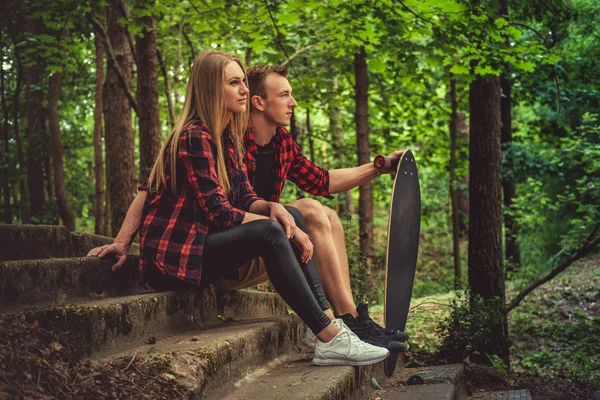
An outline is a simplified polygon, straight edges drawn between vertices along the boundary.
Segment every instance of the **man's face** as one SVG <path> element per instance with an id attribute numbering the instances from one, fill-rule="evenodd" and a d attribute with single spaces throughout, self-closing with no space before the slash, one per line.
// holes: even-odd
<path id="1" fill-rule="evenodd" d="M 265 117 L 273 122 L 278 126 L 289 126 L 292 115 L 292 111 L 298 105 L 292 95 L 292 89 L 288 79 L 276 73 L 270 73 L 265 80 L 265 86 L 267 95 L 266 99 L 262 99 L 263 110 Z"/>

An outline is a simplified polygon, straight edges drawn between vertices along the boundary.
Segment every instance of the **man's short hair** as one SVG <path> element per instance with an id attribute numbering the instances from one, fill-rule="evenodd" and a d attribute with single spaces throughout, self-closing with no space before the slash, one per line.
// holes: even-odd
<path id="1" fill-rule="evenodd" d="M 255 65 L 248 68 L 246 73 L 250 92 L 250 99 L 256 94 L 266 100 L 267 96 L 265 83 L 266 77 L 271 73 L 276 73 L 286 78 L 288 75 L 287 67 L 283 66 L 265 65 Z"/>

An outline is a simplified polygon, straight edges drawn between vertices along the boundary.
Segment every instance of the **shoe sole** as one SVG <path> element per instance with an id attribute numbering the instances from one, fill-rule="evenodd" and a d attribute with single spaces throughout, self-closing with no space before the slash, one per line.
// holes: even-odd
<path id="1" fill-rule="evenodd" d="M 365 361 L 355 361 L 340 359 L 313 359 L 312 362 L 313 365 L 324 366 L 362 366 L 374 364 L 381 361 L 385 360 L 389 355 L 389 354 L 378 358 Z"/>

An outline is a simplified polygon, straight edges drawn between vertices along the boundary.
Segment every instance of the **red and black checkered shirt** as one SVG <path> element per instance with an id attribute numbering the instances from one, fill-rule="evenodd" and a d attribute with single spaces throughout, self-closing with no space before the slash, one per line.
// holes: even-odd
<path id="1" fill-rule="evenodd" d="M 269 145 L 273 145 L 275 157 L 275 178 L 273 182 L 273 188 L 271 197 L 264 200 L 279 202 L 280 198 L 285 182 L 288 178 L 293 182 L 301 189 L 312 194 L 332 198 L 329 192 L 329 175 L 328 171 L 315 165 L 304 156 L 288 131 L 282 127 L 278 127 L 276 132 Z M 245 162 L 250 182 L 253 183 L 256 171 L 256 158 L 258 153 L 258 149 L 254 133 L 250 124 L 249 124 L 244 140 L 246 148 Z"/>
<path id="2" fill-rule="evenodd" d="M 166 187 L 155 193 L 148 192 L 143 210 L 140 237 L 140 274 L 143 282 L 146 269 L 153 262 L 162 272 L 198 286 L 202 275 L 202 258 L 204 247 L 208 233 L 239 225 L 253 202 L 259 200 L 250 184 L 243 163 L 239 163 L 235 147 L 228 133 L 223 134 L 223 147 L 226 152 L 226 163 L 231 189 L 230 195 L 226 196 L 219 185 L 216 170 L 216 144 L 204 125 L 186 125 L 178 141 L 177 164 L 177 195 L 171 192 L 171 162 L 169 153 L 165 154 Z M 142 184 L 139 190 L 146 190 L 148 185 Z"/>

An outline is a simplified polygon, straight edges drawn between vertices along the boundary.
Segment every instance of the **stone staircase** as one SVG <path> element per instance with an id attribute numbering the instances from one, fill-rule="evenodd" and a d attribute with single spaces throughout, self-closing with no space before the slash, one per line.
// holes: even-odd
<path id="1" fill-rule="evenodd" d="M 207 399 L 368 399 L 375 393 L 372 387 L 372 377 L 385 387 L 398 387 L 397 376 L 385 381 L 382 363 L 364 367 L 316 367 L 309 365 L 312 354 L 301 347 L 305 326 L 297 316 L 289 314 L 286 305 L 277 294 L 246 290 L 224 293 L 208 288 L 195 292 L 149 292 L 137 283 L 138 246 L 133 244 L 126 266 L 117 272 L 110 272 L 113 261 L 84 257 L 91 248 L 112 242 L 111 238 L 87 234 L 72 233 L 62 226 L 0 225 L 0 318 L 18 315 L 23 321 L 63 333 L 84 361 L 101 369 L 108 365 L 120 365 L 115 374 L 132 373 L 132 383 L 136 376 L 155 382 L 186 398 Z M 465 398 L 463 366 L 457 366 L 452 373 L 453 378 L 441 382 L 453 390 L 449 397 L 402 397 L 392 390 L 380 395 L 380 399 Z M 158 365 L 153 376 L 139 370 L 142 365 Z M 432 388 L 440 382 L 425 380 L 419 391 L 426 394 L 425 386 Z M 6 392 L 8 381 L 0 379 L 0 400 Z M 398 370 L 403 370 L 401 357 Z M 111 380 L 104 374 L 101 379 Z"/>

